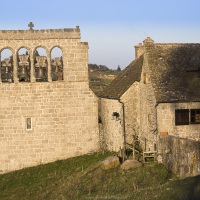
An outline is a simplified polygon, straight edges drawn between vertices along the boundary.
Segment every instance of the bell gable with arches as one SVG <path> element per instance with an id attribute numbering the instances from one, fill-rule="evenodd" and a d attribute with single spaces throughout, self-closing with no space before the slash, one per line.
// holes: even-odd
<path id="1" fill-rule="evenodd" d="M 78 26 L 76 28 L 35 30 L 31 22 L 28 30 L 0 30 L 0 108 L 1 112 L 0 117 L 0 128 L 1 132 L 0 137 L 0 173 L 6 173 L 6 172 L 37 165 L 84 154 L 98 150 L 98 108 L 98 101 L 96 95 L 89 89 L 88 70 L 88 42 L 80 42 L 80 30 Z"/>

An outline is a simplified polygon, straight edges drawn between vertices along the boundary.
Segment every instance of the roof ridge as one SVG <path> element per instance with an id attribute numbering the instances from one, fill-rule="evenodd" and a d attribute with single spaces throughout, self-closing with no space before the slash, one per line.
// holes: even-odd
<path id="1" fill-rule="evenodd" d="M 140 80 L 144 56 L 142 54 L 140 57 L 134 60 L 118 75 L 104 90 L 100 97 L 108 98 L 119 99 L 124 93 L 135 81 L 139 81 Z"/>

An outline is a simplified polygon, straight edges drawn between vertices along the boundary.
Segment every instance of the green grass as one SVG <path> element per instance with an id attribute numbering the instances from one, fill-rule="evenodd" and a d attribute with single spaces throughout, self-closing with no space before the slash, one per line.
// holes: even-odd
<path id="1" fill-rule="evenodd" d="M 86 155 L 65 160 L 29 168 L 2 175 L 0 177 L 0 199 L 25 200 L 48 200 L 95 199 L 132 199 L 136 200 L 145 199 L 149 200 L 153 199 L 166 200 L 187 200 L 200 199 L 200 176 L 180 180 L 170 172 L 165 169 L 163 165 L 154 163 L 152 164 L 147 164 L 142 167 L 124 171 L 119 167 L 105 171 L 100 168 L 99 162 L 113 153 L 106 152 L 104 153 L 95 153 L 90 155 Z"/>
<path id="2" fill-rule="evenodd" d="M 101 160 L 109 155 L 109 153 L 96 153 L 98 154 L 88 155 L 67 159 L 68 160 L 58 161 L 44 165 L 28 168 L 21 170 L 2 175 L 0 175 L 0 199 L 11 199 L 15 200 L 40 199 L 48 199 L 47 196 L 54 195 L 56 187 L 58 190 L 61 185 L 66 183 L 69 179 L 74 178 L 74 176 L 83 171 L 83 172 L 89 167 L 100 160 Z"/>

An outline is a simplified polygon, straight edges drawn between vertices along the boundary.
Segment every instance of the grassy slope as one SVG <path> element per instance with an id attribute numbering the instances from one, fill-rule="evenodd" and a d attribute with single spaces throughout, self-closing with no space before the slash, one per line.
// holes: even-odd
<path id="1" fill-rule="evenodd" d="M 152 164 L 126 171 L 122 171 L 120 167 L 106 171 L 101 170 L 99 166 L 99 161 L 109 156 L 112 153 L 94 153 L 96 154 L 82 156 L 35 167 L 25 169 L 6 174 L 0 176 L 0 199 L 27 200 L 41 200 L 46 199 L 50 200 L 73 199 L 134 199 L 138 200 L 143 199 L 177 199 L 183 200 L 192 199 L 200 199 L 200 177 L 195 177 L 182 180 L 171 180 L 174 176 L 161 165 L 157 164 Z"/>

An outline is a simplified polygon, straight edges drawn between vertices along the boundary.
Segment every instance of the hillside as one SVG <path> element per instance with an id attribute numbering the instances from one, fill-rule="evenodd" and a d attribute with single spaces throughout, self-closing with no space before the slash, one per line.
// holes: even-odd
<path id="1" fill-rule="evenodd" d="M 148 200 L 154 199 L 171 200 L 179 200 L 200 199 L 200 176 L 182 180 L 178 180 L 173 174 L 169 172 L 160 164 L 146 164 L 142 167 L 137 168 L 124 171 L 119 167 L 105 171 L 101 169 L 99 165 L 100 161 L 113 154 L 108 152 L 103 153 L 95 153 L 90 155 L 86 155 L 65 160 L 29 168 L 2 175 L 0 175 L 0 200 L 68 200 L 91 199 L 105 199 Z"/>
<path id="2" fill-rule="evenodd" d="M 90 87 L 94 92 L 97 96 L 100 95 L 104 88 L 122 71 L 118 70 L 111 70 L 107 67 L 103 65 L 89 64 L 88 67 L 89 77 L 89 81 Z"/>

